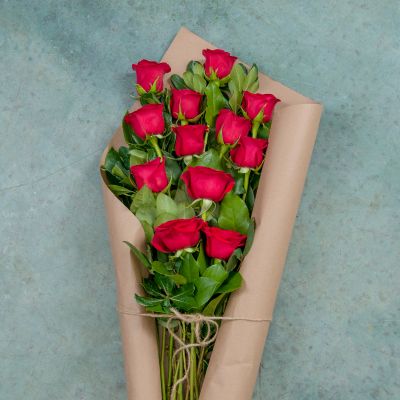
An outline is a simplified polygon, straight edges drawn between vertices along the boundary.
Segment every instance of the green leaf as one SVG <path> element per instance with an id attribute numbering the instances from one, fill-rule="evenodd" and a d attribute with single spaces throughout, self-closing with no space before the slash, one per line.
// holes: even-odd
<path id="1" fill-rule="evenodd" d="M 227 262 L 226 261 L 225 267 L 227 271 L 231 271 L 235 269 L 238 262 L 240 262 L 243 254 L 241 249 L 239 248 L 237 248 L 231 255 Z"/>
<path id="2" fill-rule="evenodd" d="M 189 206 L 184 203 L 177 203 L 178 207 L 177 219 L 178 218 L 185 219 L 189 219 L 195 216 L 195 213 L 192 207 Z"/>
<path id="3" fill-rule="evenodd" d="M 202 314 L 208 316 L 215 316 L 215 312 L 218 306 L 223 300 L 226 296 L 226 293 L 222 293 L 207 304 L 205 308 L 202 310 Z"/>
<path id="4" fill-rule="evenodd" d="M 149 311 L 159 312 L 163 312 L 162 303 L 163 305 L 164 299 L 155 298 L 149 297 L 144 297 L 137 294 L 135 294 L 135 298 L 137 303 L 145 307 Z"/>
<path id="5" fill-rule="evenodd" d="M 153 238 L 154 234 L 153 227 L 152 229 L 152 224 L 150 224 L 146 221 L 144 220 L 139 221 L 141 222 L 143 229 L 145 233 L 146 241 L 150 243 Z"/>
<path id="6" fill-rule="evenodd" d="M 142 224 L 147 223 L 150 227 L 153 226 L 156 216 L 156 210 L 152 205 L 151 207 L 147 206 L 143 206 L 137 209 L 135 214 Z"/>
<path id="7" fill-rule="evenodd" d="M 268 122 L 260 125 L 257 136 L 258 138 L 267 139 L 268 139 L 271 127 L 271 121 Z"/>
<path id="8" fill-rule="evenodd" d="M 120 159 L 119 153 L 113 148 L 111 148 L 108 152 L 106 156 L 105 161 L 103 167 L 107 172 L 112 173 L 112 170 L 114 166 Z"/>
<path id="9" fill-rule="evenodd" d="M 245 201 L 248 208 L 248 209 L 252 211 L 254 206 L 255 196 L 254 197 L 254 192 L 251 186 L 249 185 L 247 192 Z"/>
<path id="10" fill-rule="evenodd" d="M 235 87 L 238 91 L 238 92 L 242 92 L 244 89 L 244 87 L 246 79 L 246 74 L 242 66 L 238 63 L 233 66 L 233 67 L 230 74 L 231 78 L 231 81 Z"/>
<path id="11" fill-rule="evenodd" d="M 253 64 L 247 75 L 247 76 L 243 84 L 243 90 L 246 90 L 251 92 L 255 92 L 257 91 L 259 86 L 258 77 L 258 68 L 256 64 Z"/>
<path id="12" fill-rule="evenodd" d="M 191 253 L 186 253 L 183 258 L 183 262 L 182 266 L 180 270 L 180 273 L 186 278 L 187 282 L 192 282 L 196 280 L 199 276 L 199 266 Z"/>
<path id="13" fill-rule="evenodd" d="M 247 238 L 245 247 L 243 251 L 243 256 L 246 256 L 249 252 L 253 243 L 255 231 L 255 220 L 256 219 L 252 218 L 249 225 L 247 233 Z"/>
<path id="14" fill-rule="evenodd" d="M 244 175 L 243 173 L 239 173 L 238 170 L 233 170 L 233 174 L 235 181 L 235 185 L 233 191 L 233 193 L 239 195 L 244 193 Z"/>
<path id="15" fill-rule="evenodd" d="M 112 192 L 119 196 L 120 195 L 130 195 L 134 192 L 133 191 L 122 186 L 109 184 L 108 186 Z"/>
<path id="16" fill-rule="evenodd" d="M 199 254 L 197 260 L 198 266 L 199 264 L 200 274 L 204 273 L 203 272 L 207 267 L 207 259 L 204 250 L 202 242 L 199 249 Z"/>
<path id="17" fill-rule="evenodd" d="M 175 195 L 174 200 L 178 203 L 190 203 L 191 201 L 187 194 L 184 190 L 180 189 L 177 189 Z"/>
<path id="18" fill-rule="evenodd" d="M 185 277 L 179 274 L 177 274 L 167 268 L 165 263 L 163 263 L 159 261 L 153 261 L 151 264 L 151 270 L 161 275 L 167 276 L 178 285 L 183 285 L 187 283 L 187 281 Z"/>
<path id="19" fill-rule="evenodd" d="M 195 287 L 192 283 L 188 283 L 177 290 L 170 299 L 173 305 L 183 310 L 188 311 L 195 309 L 197 305 L 194 296 Z"/>
<path id="20" fill-rule="evenodd" d="M 160 289 L 157 285 L 153 279 L 148 278 L 144 278 L 142 282 L 142 286 L 147 294 L 150 296 L 160 298 L 158 297 L 163 297 L 163 294 Z"/>
<path id="21" fill-rule="evenodd" d="M 188 88 L 184 81 L 179 75 L 174 74 L 172 75 L 171 75 L 170 79 L 172 86 L 176 89 L 186 89 Z"/>
<path id="22" fill-rule="evenodd" d="M 218 152 L 216 149 L 212 148 L 205 152 L 200 156 L 198 157 L 194 157 L 192 162 L 191 165 L 194 166 L 203 166 L 216 169 L 223 170 L 221 162 Z"/>
<path id="23" fill-rule="evenodd" d="M 131 208 L 130 206 L 131 211 L 135 213 L 138 209 L 143 207 L 147 207 L 151 208 L 156 206 L 155 198 L 153 193 L 145 184 L 134 196 L 133 198 Z"/>
<path id="24" fill-rule="evenodd" d="M 188 71 L 187 71 L 183 73 L 183 79 L 187 87 L 190 87 L 188 88 L 193 89 L 193 76 L 194 76 L 192 72 Z"/>
<path id="25" fill-rule="evenodd" d="M 178 206 L 176 202 L 169 196 L 163 193 L 159 193 L 157 196 L 156 204 L 157 212 L 157 216 L 159 216 L 163 214 L 168 214 L 172 215 L 177 216 L 178 212 Z"/>
<path id="26" fill-rule="evenodd" d="M 244 201 L 238 196 L 234 194 L 230 193 L 226 195 L 221 204 L 220 213 L 218 220 L 218 226 L 223 229 L 233 230 L 241 233 L 246 235 L 250 222 L 249 211 Z"/>
<path id="27" fill-rule="evenodd" d="M 120 157 L 120 159 L 125 170 L 129 171 L 130 164 L 129 161 L 129 150 L 127 147 L 123 146 L 121 146 L 118 151 L 118 153 Z"/>
<path id="28" fill-rule="evenodd" d="M 205 270 L 202 274 L 203 277 L 206 277 L 211 279 L 215 281 L 218 285 L 218 286 L 223 283 L 228 276 L 228 273 L 221 264 L 215 264 L 211 266 L 205 269 Z"/>
<path id="29" fill-rule="evenodd" d="M 193 90 L 202 94 L 204 93 L 205 89 L 207 84 L 205 78 L 204 80 L 203 76 L 196 74 L 195 75 L 194 73 L 192 82 L 193 88 Z"/>
<path id="30" fill-rule="evenodd" d="M 233 111 L 237 112 L 240 105 L 242 101 L 242 92 L 235 86 L 234 82 L 230 81 L 228 84 L 229 89 L 230 93 L 229 104 Z"/>
<path id="31" fill-rule="evenodd" d="M 166 157 L 166 172 L 168 179 L 173 181 L 171 182 L 176 183 L 179 179 L 182 172 L 177 161 L 173 160 L 168 157 Z"/>
<path id="32" fill-rule="evenodd" d="M 207 98 L 207 104 L 205 116 L 205 120 L 210 127 L 214 126 L 215 119 L 219 112 L 222 108 L 227 107 L 227 102 L 220 90 L 216 82 L 212 81 L 208 84 L 205 90 L 205 94 Z"/>
<path id="33" fill-rule="evenodd" d="M 228 279 L 223 285 L 218 288 L 217 293 L 230 293 L 240 288 L 242 284 L 243 279 L 239 272 L 231 272 Z"/>
<path id="34" fill-rule="evenodd" d="M 166 222 L 173 220 L 177 218 L 176 215 L 167 213 L 165 213 L 157 216 L 156 220 L 155 218 L 154 226 L 156 227 Z"/>
<path id="35" fill-rule="evenodd" d="M 151 268 L 151 264 L 150 262 L 144 253 L 143 253 L 133 245 L 130 243 L 126 241 L 123 242 L 126 244 L 127 244 L 131 251 L 136 257 L 143 265 L 145 267 L 149 269 Z"/>
<path id="36" fill-rule="evenodd" d="M 204 75 L 204 68 L 202 64 L 200 62 L 196 61 L 190 61 L 187 66 L 186 71 L 188 71 L 194 74 L 196 74 L 202 76 Z"/>
<path id="37" fill-rule="evenodd" d="M 156 273 L 154 274 L 155 280 L 155 281 L 159 287 L 163 290 L 166 295 L 170 295 L 172 292 L 174 288 L 174 283 L 169 276 L 163 275 Z"/>
<path id="38" fill-rule="evenodd" d="M 129 164 L 130 162 L 130 166 L 135 165 L 139 165 L 145 163 L 147 160 L 147 153 L 144 151 L 134 148 L 130 150 L 129 151 L 130 157 Z"/>
<path id="39" fill-rule="evenodd" d="M 208 302 L 215 292 L 219 285 L 216 281 L 210 278 L 204 277 L 198 277 L 194 282 L 196 289 L 195 299 L 198 307 L 200 308 L 204 306 Z"/>

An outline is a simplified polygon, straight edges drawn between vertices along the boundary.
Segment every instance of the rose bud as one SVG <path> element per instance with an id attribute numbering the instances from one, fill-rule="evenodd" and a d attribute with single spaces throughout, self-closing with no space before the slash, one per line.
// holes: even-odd
<path id="1" fill-rule="evenodd" d="M 219 113 L 216 122 L 216 129 L 217 139 L 221 135 L 222 140 L 224 144 L 233 144 L 238 141 L 239 138 L 247 135 L 251 128 L 251 122 L 245 118 L 237 115 L 230 110 L 226 109 L 222 109 Z"/>
<path id="2" fill-rule="evenodd" d="M 204 125 L 184 125 L 172 128 L 176 135 L 175 152 L 177 156 L 184 156 L 198 154 L 202 154 L 204 150 L 204 138 L 207 127 Z"/>
<path id="3" fill-rule="evenodd" d="M 208 256 L 212 258 L 216 258 L 224 260 L 228 260 L 229 258 L 236 249 L 245 245 L 247 236 L 235 231 L 222 229 L 217 227 L 204 226 L 202 230 L 206 237 L 206 242 L 205 251 Z"/>
<path id="4" fill-rule="evenodd" d="M 193 91 L 189 89 L 182 89 L 180 90 L 172 88 L 171 111 L 174 118 L 194 119 L 196 117 L 200 114 L 200 107 L 202 99 L 202 95 L 200 93 Z"/>
<path id="5" fill-rule="evenodd" d="M 136 72 L 137 80 L 137 84 L 141 86 L 146 92 L 150 91 L 155 82 L 157 92 L 161 92 L 163 89 L 163 78 L 165 74 L 171 71 L 170 67 L 166 62 L 159 63 L 154 61 L 144 60 L 146 59 L 140 61 L 136 64 L 132 64 L 132 69 Z"/>
<path id="6" fill-rule="evenodd" d="M 151 245 L 161 252 L 166 253 L 173 253 L 179 250 L 191 247 L 195 247 L 198 243 L 200 239 L 200 231 L 205 224 L 203 220 L 197 217 L 189 219 L 177 219 L 166 222 L 156 227 L 155 230 Z"/>
<path id="7" fill-rule="evenodd" d="M 166 173 L 165 162 L 165 158 L 157 158 L 144 164 L 136 165 L 130 167 L 130 171 L 137 185 L 138 189 L 140 189 L 145 185 L 150 188 L 154 192 L 160 192 L 167 187 L 168 183 L 168 179 Z"/>
<path id="8" fill-rule="evenodd" d="M 190 165 L 185 172 L 181 175 L 181 179 L 184 181 L 189 196 L 194 199 L 208 199 L 216 202 L 220 202 L 228 192 L 232 190 L 235 184 L 235 181 L 232 176 L 228 173 L 210 168 L 201 166 L 192 167 Z"/>
<path id="9" fill-rule="evenodd" d="M 267 122 L 271 120 L 273 111 L 277 103 L 281 101 L 272 94 L 265 94 L 253 93 L 246 91 L 244 91 L 242 106 L 244 110 L 248 116 L 251 120 L 255 120 L 261 110 L 263 112 L 262 116 L 262 120 L 257 122 Z"/>
<path id="10" fill-rule="evenodd" d="M 268 145 L 268 140 L 249 137 L 242 137 L 236 147 L 230 151 L 230 155 L 232 160 L 237 166 L 245 168 L 255 168 L 259 167 L 262 163 L 264 158 L 264 152 Z"/>
<path id="11" fill-rule="evenodd" d="M 205 58 L 205 71 L 206 75 L 210 77 L 214 71 L 216 76 L 220 79 L 222 79 L 229 75 L 235 62 L 238 57 L 231 56 L 230 53 L 220 49 L 213 50 L 207 49 L 203 49 L 202 53 Z"/>
<path id="12" fill-rule="evenodd" d="M 135 134 L 143 140 L 145 140 L 147 135 L 162 135 L 165 129 L 165 123 L 163 115 L 163 104 L 149 104 L 143 106 L 137 110 L 133 112 L 126 115 L 124 119 L 127 124 L 132 128 Z"/>

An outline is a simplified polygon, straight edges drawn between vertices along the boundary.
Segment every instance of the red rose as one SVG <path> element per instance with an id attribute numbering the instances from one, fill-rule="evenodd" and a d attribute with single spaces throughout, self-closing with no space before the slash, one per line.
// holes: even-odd
<path id="1" fill-rule="evenodd" d="M 260 166 L 264 158 L 264 151 L 268 145 L 268 140 L 249 137 L 242 137 L 236 147 L 230 151 L 231 159 L 237 166 L 247 168 L 256 168 Z"/>
<path id="2" fill-rule="evenodd" d="M 185 248 L 196 246 L 200 239 L 200 230 L 206 224 L 203 220 L 197 217 L 189 219 L 177 219 L 166 222 L 156 227 L 155 230 L 151 245 L 161 252 L 166 253 L 172 253 Z"/>
<path id="3" fill-rule="evenodd" d="M 252 120 L 256 119 L 257 115 L 263 110 L 263 118 L 261 122 L 267 122 L 271 120 L 273 111 L 276 104 L 281 101 L 272 94 L 265 94 L 253 93 L 246 91 L 244 91 L 242 106 L 248 117 Z"/>
<path id="4" fill-rule="evenodd" d="M 170 66 L 164 62 L 160 63 L 153 61 L 149 61 L 144 59 L 138 62 L 138 64 L 132 64 L 132 68 L 136 73 L 137 78 L 137 82 L 145 91 L 149 91 L 154 83 L 156 81 L 156 88 L 157 92 L 161 92 L 163 89 L 163 78 L 164 74 L 170 72 L 171 70 Z"/>
<path id="5" fill-rule="evenodd" d="M 226 144 L 233 144 L 241 137 L 247 135 L 251 128 L 251 122 L 245 118 L 239 116 L 230 110 L 226 109 L 222 109 L 219 113 L 216 122 L 216 131 L 217 137 L 221 133 L 223 142 Z"/>
<path id="6" fill-rule="evenodd" d="M 229 258 L 236 249 L 245 245 L 247 236 L 231 230 L 227 230 L 216 227 L 206 226 L 202 229 L 206 237 L 206 243 L 205 250 L 207 255 L 212 258 L 216 258 L 224 260 L 228 260 Z"/>
<path id="7" fill-rule="evenodd" d="M 210 168 L 201 166 L 191 167 L 190 165 L 185 172 L 181 176 L 181 178 L 185 183 L 189 196 L 194 199 L 209 199 L 215 202 L 220 202 L 227 193 L 231 191 L 235 184 L 233 177 L 228 173 Z"/>
<path id="8" fill-rule="evenodd" d="M 204 150 L 204 137 L 207 127 L 204 125 L 185 125 L 183 126 L 179 126 L 172 128 L 176 135 L 175 152 L 178 156 L 182 156 L 198 154 L 202 154 Z"/>
<path id="9" fill-rule="evenodd" d="M 200 107 L 202 99 L 202 95 L 200 93 L 193 91 L 189 89 L 182 89 L 180 90 L 172 88 L 171 108 L 172 114 L 174 118 L 178 118 L 179 114 L 183 115 L 185 119 L 192 119 L 196 117 L 200 114 Z"/>
<path id="10" fill-rule="evenodd" d="M 207 76 L 210 76 L 214 70 L 217 77 L 221 79 L 229 75 L 235 62 L 238 57 L 231 56 L 230 53 L 220 49 L 213 50 L 207 49 L 203 49 L 202 53 L 206 60 L 205 63 L 205 72 Z"/>
<path id="11" fill-rule="evenodd" d="M 146 139 L 146 135 L 162 135 L 165 129 L 165 124 L 163 114 L 163 104 L 149 104 L 143 106 L 138 110 L 128 114 L 124 118 L 126 123 L 132 128 L 135 134 L 139 137 L 144 140 Z"/>
<path id="12" fill-rule="evenodd" d="M 144 164 L 136 165 L 130 167 L 130 171 L 139 189 L 144 185 L 148 186 L 153 192 L 160 192 L 167 187 L 168 183 L 168 179 L 166 173 L 165 163 L 165 159 L 157 158 Z"/>

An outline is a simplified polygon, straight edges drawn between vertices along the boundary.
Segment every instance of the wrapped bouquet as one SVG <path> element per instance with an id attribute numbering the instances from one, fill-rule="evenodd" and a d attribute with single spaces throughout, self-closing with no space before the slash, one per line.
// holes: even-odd
<path id="1" fill-rule="evenodd" d="M 276 159 L 267 151 L 272 125 L 272 135 L 277 135 L 274 115 L 292 94 L 272 85 L 270 91 L 261 90 L 257 65 L 246 66 L 229 53 L 205 43 L 199 55 L 201 40 L 184 29 L 179 35 L 191 38 L 196 57 L 186 60 L 182 55 L 168 58 L 179 63 L 181 68 L 174 68 L 174 63 L 142 60 L 132 66 L 136 73 L 137 104 L 123 117 L 122 126 L 102 158 L 102 170 L 111 241 L 116 267 L 129 396 L 133 399 L 178 400 L 247 399 L 251 394 L 261 355 L 260 340 L 263 345 L 268 328 L 294 218 L 318 125 L 320 109 L 301 113 L 307 120 L 303 122 L 310 131 L 306 151 L 294 152 L 292 147 L 278 148 Z M 282 218 L 279 229 L 271 232 L 268 217 L 271 205 Z M 244 362 L 238 346 L 242 344 L 252 365 L 232 365 L 227 349 L 239 358 L 232 364 Z M 269 199 L 263 179 L 270 163 L 270 155 L 274 175 L 268 189 L 272 194 Z M 283 157 L 283 168 L 276 177 L 279 157 Z M 271 245 L 276 247 L 270 255 L 265 253 Z M 270 221 L 273 227 L 278 223 L 275 215 Z M 185 51 L 176 43 L 175 47 L 180 52 Z M 247 268 L 247 274 L 242 273 L 242 266 Z M 138 382 L 144 378 L 147 386 Z M 284 164 L 289 159 L 289 168 Z M 247 344 L 237 342 L 238 338 Z"/>

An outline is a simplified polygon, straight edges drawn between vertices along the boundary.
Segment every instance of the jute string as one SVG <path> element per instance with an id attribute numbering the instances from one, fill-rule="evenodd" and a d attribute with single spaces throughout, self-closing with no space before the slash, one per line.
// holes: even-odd
<path id="1" fill-rule="evenodd" d="M 208 346 L 215 342 L 219 329 L 218 321 L 237 321 L 262 322 L 270 322 L 271 319 L 240 317 L 218 316 L 207 316 L 199 313 L 193 314 L 184 314 L 171 307 L 171 314 L 139 313 L 133 312 L 126 310 L 118 309 L 119 313 L 124 314 L 159 319 L 167 319 L 165 327 L 170 335 L 178 345 L 173 354 L 173 360 L 182 352 L 186 352 L 186 364 L 184 367 L 184 375 L 173 384 L 170 399 L 173 400 L 175 399 L 177 389 L 181 383 L 185 382 L 189 376 L 191 365 L 190 349 L 199 347 L 203 348 Z M 175 320 L 194 325 L 195 341 L 192 343 L 186 343 L 180 336 L 175 333 L 175 329 L 171 325 Z M 206 333 L 204 337 L 201 336 L 201 328 L 203 325 L 206 329 Z"/>

